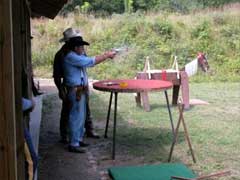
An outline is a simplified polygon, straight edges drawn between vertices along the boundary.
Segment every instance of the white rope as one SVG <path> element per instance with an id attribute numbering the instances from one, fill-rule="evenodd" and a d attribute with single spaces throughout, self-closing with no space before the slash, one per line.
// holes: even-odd
<path id="1" fill-rule="evenodd" d="M 147 56 L 145 62 L 145 64 L 143 72 L 147 73 L 148 77 L 148 79 L 151 79 L 151 71 L 150 67 L 149 56 Z"/>

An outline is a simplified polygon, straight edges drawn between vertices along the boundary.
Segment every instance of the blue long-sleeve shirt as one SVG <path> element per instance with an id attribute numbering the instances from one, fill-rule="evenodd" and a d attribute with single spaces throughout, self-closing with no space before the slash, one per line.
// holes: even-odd
<path id="1" fill-rule="evenodd" d="M 81 85 L 87 85 L 88 83 L 88 78 L 86 68 L 91 67 L 93 67 L 95 64 L 95 57 L 89 57 L 85 55 L 79 55 L 72 51 L 65 56 L 64 61 L 64 74 L 65 78 L 64 80 L 65 85 L 72 87 L 74 86 Z"/>

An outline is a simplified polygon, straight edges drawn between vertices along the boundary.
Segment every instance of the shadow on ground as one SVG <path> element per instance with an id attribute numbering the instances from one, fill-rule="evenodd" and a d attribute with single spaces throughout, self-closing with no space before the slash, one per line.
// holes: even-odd
<path id="1" fill-rule="evenodd" d="M 113 114 L 111 114 L 110 124 L 109 125 L 108 138 L 103 138 L 108 105 L 108 99 L 102 99 L 96 92 L 92 97 L 91 101 L 98 104 L 92 105 L 92 113 L 94 117 L 94 122 L 95 130 L 102 136 L 99 140 L 86 138 L 86 142 L 91 144 L 86 154 L 75 154 L 67 152 L 67 145 L 59 144 L 59 122 L 61 106 L 61 102 L 58 98 L 57 94 L 54 94 L 45 96 L 43 103 L 43 111 L 39 147 L 40 158 L 39 173 L 39 180 L 76 180 L 95 180 L 99 179 L 103 180 L 110 179 L 107 175 L 107 169 L 113 166 L 155 164 L 167 161 L 172 135 L 170 128 L 152 127 L 154 128 L 137 127 L 133 124 L 131 124 L 120 115 L 117 116 L 118 120 L 116 143 L 116 156 L 115 160 L 111 160 L 112 146 L 112 131 L 113 123 L 112 119 Z M 183 135 L 181 133 L 179 141 L 181 141 Z"/>

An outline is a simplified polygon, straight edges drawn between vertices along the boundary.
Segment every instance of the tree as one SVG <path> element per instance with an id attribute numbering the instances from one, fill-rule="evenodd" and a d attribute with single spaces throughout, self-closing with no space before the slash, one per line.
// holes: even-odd
<path id="1" fill-rule="evenodd" d="M 124 0 L 124 3 L 125 13 L 129 13 L 133 11 L 133 0 Z"/>

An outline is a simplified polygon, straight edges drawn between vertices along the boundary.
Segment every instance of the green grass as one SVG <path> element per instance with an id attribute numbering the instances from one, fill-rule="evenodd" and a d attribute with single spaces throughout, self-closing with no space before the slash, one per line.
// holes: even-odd
<path id="1" fill-rule="evenodd" d="M 189 110 L 184 112 L 185 120 L 187 124 L 190 136 L 197 160 L 196 164 L 193 163 L 189 150 L 184 137 L 182 126 L 180 128 L 179 139 L 174 151 L 172 161 L 177 162 L 183 162 L 196 172 L 200 174 L 206 174 L 221 170 L 231 170 L 232 174 L 231 177 L 220 178 L 225 180 L 230 179 L 240 179 L 240 124 L 240 83 L 200 83 L 198 84 L 190 83 L 190 97 L 203 100 L 209 102 L 209 105 L 196 105 Z M 160 93 L 151 93 L 150 98 L 151 112 L 146 112 L 136 106 L 133 94 L 119 94 L 118 103 L 117 149 L 117 153 L 135 158 L 143 157 L 145 163 L 155 163 L 167 161 L 171 143 L 171 129 L 165 101 L 164 94 Z M 101 92 L 94 92 L 91 97 L 91 105 L 94 118 L 99 122 L 105 123 L 108 104 L 109 94 Z M 175 107 L 171 107 L 175 126 L 178 118 L 178 109 Z M 109 136 L 112 136 L 112 126 L 110 126 Z M 103 129 L 98 130 L 103 134 Z"/>

